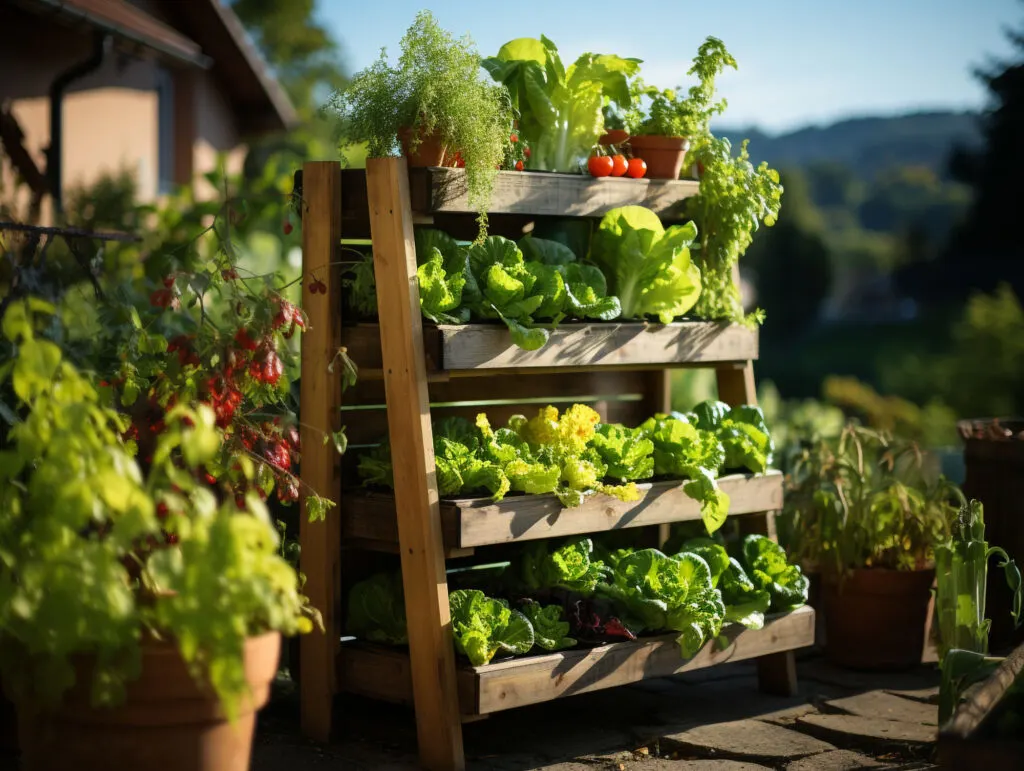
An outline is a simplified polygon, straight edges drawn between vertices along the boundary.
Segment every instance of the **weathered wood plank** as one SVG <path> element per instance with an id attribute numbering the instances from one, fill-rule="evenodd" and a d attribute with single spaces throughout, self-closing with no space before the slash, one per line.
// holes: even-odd
<path id="1" fill-rule="evenodd" d="M 567 217 L 599 217 L 611 209 L 627 205 L 642 205 L 655 211 L 663 219 L 679 219 L 683 214 L 683 201 L 699 192 L 699 183 L 694 180 L 668 180 L 613 178 L 595 178 L 587 175 L 532 172 L 500 172 L 496 179 L 493 196 L 488 211 L 497 214 L 519 214 Z M 454 212 L 465 213 L 471 212 L 468 201 L 465 170 L 450 168 L 412 169 L 410 180 L 413 210 L 426 213 Z"/>
<path id="2" fill-rule="evenodd" d="M 665 325 L 636 322 L 611 322 L 596 324 L 563 324 L 551 332 L 549 342 L 537 351 L 526 351 L 514 345 L 506 327 L 494 324 L 424 326 L 428 368 L 453 372 L 472 370 L 509 370 L 522 368 L 627 367 L 744 362 L 758 358 L 758 332 L 742 326 L 716 322 L 689 321 Z M 343 343 L 362 368 L 380 369 L 377 325 L 362 324 L 343 329 Z"/>
<path id="3" fill-rule="evenodd" d="M 461 771 L 465 767 L 457 693 L 442 531 L 440 524 L 428 391 L 406 163 L 403 159 L 368 159 L 367 183 L 375 266 L 378 307 L 389 309 L 379 324 L 387 403 L 391 417 L 389 429 L 391 450 L 395 473 L 395 499 L 410 648 L 410 659 L 420 761 L 428 771 Z"/>
<path id="4" fill-rule="evenodd" d="M 328 289 L 320 295 L 310 292 L 311 281 L 303 281 L 302 306 L 310 322 L 302 344 L 300 397 L 304 406 L 300 431 L 303 446 L 302 479 L 306 487 L 338 503 L 341 483 L 337 455 L 332 445 L 324 445 L 322 437 L 340 427 L 341 375 L 327 370 L 338 348 L 341 324 L 340 307 L 341 285 L 339 268 L 330 266 L 337 261 L 337 249 L 341 235 L 340 166 L 334 162 L 317 162 L 304 164 L 303 269 L 307 276 L 315 275 Z M 322 615 L 327 634 L 315 632 L 300 638 L 301 723 L 304 734 L 324 743 L 330 738 L 334 689 L 334 668 L 340 630 L 340 520 L 337 509 L 328 513 L 326 522 L 309 522 L 303 495 L 300 521 L 301 568 L 306 577 L 304 592 Z"/>
<path id="5" fill-rule="evenodd" d="M 463 714 L 486 714 L 635 682 L 655 677 L 666 676 L 807 646 L 814 643 L 814 611 L 807 606 L 788 613 L 770 617 L 762 630 L 749 630 L 730 624 L 721 632 L 730 644 L 723 650 L 712 640 L 690 660 L 681 659 L 673 633 L 630 642 L 610 644 L 591 649 L 577 650 L 520 658 L 476 668 L 461 667 L 458 691 Z M 410 687 L 407 657 L 400 651 L 354 643 L 343 646 L 341 687 L 375 698 L 392 701 L 407 701 Z"/>
<path id="6" fill-rule="evenodd" d="M 596 495 L 579 507 L 565 510 L 554 495 L 512 495 L 496 504 L 485 498 L 446 500 L 440 504 L 440 518 L 446 549 L 467 548 L 701 519 L 699 503 L 685 494 L 679 481 L 639 485 L 642 499 L 627 503 L 606 495 Z M 342 499 L 342 537 L 391 542 L 397 537 L 395 497 L 387 494 L 350 492 Z M 729 475 L 720 480 L 721 487 L 730 497 L 730 516 L 748 514 L 780 507 L 782 503 L 782 474 L 770 470 L 765 476 Z"/>

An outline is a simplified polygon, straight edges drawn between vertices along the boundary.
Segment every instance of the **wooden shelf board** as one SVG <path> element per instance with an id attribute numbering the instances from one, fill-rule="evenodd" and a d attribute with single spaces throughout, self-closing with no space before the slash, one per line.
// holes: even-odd
<path id="1" fill-rule="evenodd" d="M 736 625 L 726 625 L 721 634 L 730 643 L 722 650 L 716 641 L 711 641 L 690 660 L 681 659 L 674 633 L 597 647 L 512 659 L 479 667 L 459 666 L 457 677 L 460 706 L 463 715 L 481 715 L 607 688 L 797 649 L 814 643 L 814 610 L 806 606 L 787 613 L 770 616 L 762 630 L 748 630 Z M 408 670 L 408 655 L 402 650 L 353 642 L 343 644 L 338 661 L 339 689 L 382 700 L 411 704 L 411 681 Z"/>
<path id="2" fill-rule="evenodd" d="M 652 209 L 665 221 L 681 220 L 685 213 L 685 200 L 699 193 L 699 182 L 695 180 L 667 180 L 615 178 L 593 178 L 588 175 L 539 172 L 500 172 L 496 178 L 489 214 L 521 216 L 600 217 L 610 209 L 627 205 L 640 205 Z M 409 178 L 412 210 L 416 215 L 451 214 L 475 215 L 468 203 L 465 170 L 451 168 L 410 169 Z M 343 231 L 351 237 L 369 235 L 369 221 L 365 171 L 361 169 L 342 170 Z"/>
<path id="3" fill-rule="evenodd" d="M 440 509 L 445 546 L 448 551 L 500 544 L 700 519 L 700 504 L 685 494 L 679 481 L 640 484 L 641 499 L 628 503 L 605 495 L 594 495 L 579 507 L 564 509 L 554 495 L 512 495 L 495 504 L 487 498 L 443 500 Z M 388 494 L 349 492 L 341 498 L 342 540 L 359 539 L 364 543 L 397 544 L 396 510 L 393 496 Z M 781 509 L 783 498 L 782 472 L 771 470 L 764 475 L 728 475 L 720 479 L 720 486 L 730 497 L 730 516 Z"/>
<path id="4" fill-rule="evenodd" d="M 525 351 L 514 344 L 507 329 L 501 324 L 480 324 L 424 326 L 424 346 L 429 371 L 496 373 L 509 370 L 557 368 L 561 371 L 586 368 L 706 365 L 715 363 L 742 362 L 758 359 L 758 332 L 741 325 L 720 322 L 684 321 L 664 325 L 639 322 L 566 323 L 553 330 L 546 345 L 535 351 Z M 381 368 L 378 324 L 367 323 L 343 328 L 342 343 L 363 369 L 374 370 Z"/>

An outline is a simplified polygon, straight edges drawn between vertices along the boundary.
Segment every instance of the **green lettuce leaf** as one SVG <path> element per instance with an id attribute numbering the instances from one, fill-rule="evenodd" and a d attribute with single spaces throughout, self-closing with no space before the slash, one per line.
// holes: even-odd
<path id="1" fill-rule="evenodd" d="M 726 621 L 737 623 L 752 629 L 763 628 L 765 615 L 768 611 L 771 603 L 771 598 L 768 591 L 757 587 L 747 574 L 740 563 L 734 558 L 730 558 L 728 564 L 721 577 L 719 586 L 726 609 Z"/>
<path id="2" fill-rule="evenodd" d="M 520 554 L 519 577 L 525 587 L 531 590 L 562 588 L 588 595 L 592 594 L 604 574 L 604 566 L 602 562 L 592 559 L 593 545 L 589 538 L 578 538 L 566 542 L 556 547 L 544 540 L 532 542 L 524 546 Z"/>
<path id="3" fill-rule="evenodd" d="M 774 444 L 762 411 L 759 407 L 743 405 L 731 408 L 723 402 L 707 401 L 697 406 L 689 417 L 698 428 L 714 433 L 722 444 L 725 452 L 724 467 L 730 469 L 746 469 L 754 473 L 764 473 L 771 462 L 774 449 Z"/>
<path id="4" fill-rule="evenodd" d="M 591 443 L 607 467 L 606 475 L 611 478 L 623 481 L 650 479 L 654 473 L 654 445 L 641 429 L 631 429 L 618 424 L 599 424 Z"/>
<path id="5" fill-rule="evenodd" d="M 519 114 L 519 133 L 531 144 L 530 168 L 560 171 L 575 171 L 596 143 L 604 128 L 603 108 L 608 100 L 625 108 L 631 104 L 628 78 L 636 74 L 641 62 L 637 59 L 626 59 L 611 55 L 582 54 L 568 69 L 563 64 L 554 43 L 542 35 L 540 39 L 517 38 L 502 46 L 496 57 L 484 59 L 482 64 L 495 80 L 505 85 Z"/>
<path id="6" fill-rule="evenodd" d="M 576 646 L 576 640 L 568 636 L 570 626 L 568 622 L 563 619 L 563 607 L 555 605 L 542 606 L 533 600 L 528 600 L 521 607 L 522 612 L 530 622 L 533 628 L 535 645 L 545 650 L 554 651 L 570 648 Z"/>
<path id="7" fill-rule="evenodd" d="M 382 487 L 393 488 L 393 470 L 390 452 L 390 447 L 388 441 L 384 441 L 369 450 L 360 454 L 357 467 L 357 472 L 361 479 L 364 486 L 371 487 Z"/>
<path id="8" fill-rule="evenodd" d="M 689 247 L 698 235 L 692 222 L 665 230 L 655 212 L 640 206 L 628 206 L 611 210 L 605 214 L 592 240 L 592 258 L 609 282 L 609 290 L 619 298 L 624 319 L 657 316 L 661 323 L 667 323 L 687 313 L 696 303 L 701 291 L 700 269 L 691 261 Z"/>
<path id="9" fill-rule="evenodd" d="M 765 536 L 753 534 L 746 537 L 742 544 L 743 565 L 754 585 L 758 588 L 767 591 L 771 599 L 771 610 L 779 612 L 790 610 L 805 604 L 808 598 L 809 582 L 797 565 L 789 563 L 785 552 L 781 546 Z"/>
<path id="10" fill-rule="evenodd" d="M 408 643 L 401 573 L 380 573 L 354 584 L 349 592 L 346 625 L 347 633 L 370 641 L 398 645 L 403 645 Z"/>
<path id="11" fill-rule="evenodd" d="M 511 610 L 504 601 L 490 598 L 478 590 L 457 590 L 448 594 L 456 652 L 467 656 L 473 666 L 484 666 L 499 652 L 513 655 L 527 653 L 534 645 L 533 628 L 525 616 L 517 611 Z"/>
<path id="12" fill-rule="evenodd" d="M 724 546 L 710 538 L 693 538 L 684 542 L 679 551 L 683 552 L 693 553 L 701 557 L 708 565 L 711 572 L 712 585 L 717 587 L 721 577 L 728 567 L 730 562 L 729 556 Z"/>

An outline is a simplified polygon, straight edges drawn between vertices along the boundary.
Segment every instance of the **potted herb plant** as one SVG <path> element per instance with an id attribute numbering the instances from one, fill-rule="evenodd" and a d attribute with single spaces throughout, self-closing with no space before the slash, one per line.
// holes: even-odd
<path id="1" fill-rule="evenodd" d="M 400 150 L 411 166 L 440 166 L 458 155 L 465 165 L 470 206 L 482 214 L 489 204 L 496 172 L 504 160 L 513 110 L 506 88 L 486 80 L 480 73 L 480 58 L 470 38 L 457 39 L 440 27 L 429 11 L 421 11 L 402 39 L 398 65 L 391 65 L 383 49 L 376 63 L 356 74 L 346 86 L 334 94 L 327 106 L 339 116 L 341 143 L 366 143 L 368 158 L 393 156 Z"/>
<path id="2" fill-rule="evenodd" d="M 736 62 L 721 40 L 709 36 L 700 47 L 688 74 L 698 76 L 698 83 L 691 87 L 684 98 L 675 88 L 662 90 L 637 80 L 633 85 L 635 107 L 626 116 L 629 140 L 633 155 L 647 163 L 647 177 L 658 179 L 678 179 L 687 153 L 692 145 L 702 142 L 708 134 L 711 117 L 725 110 L 726 100 L 714 101 L 716 77 L 727 67 L 737 68 Z M 642 96 L 651 100 L 645 114 L 638 108 Z"/>
<path id="3" fill-rule="evenodd" d="M 785 507 L 792 533 L 800 534 L 793 553 L 820 566 L 826 631 L 825 652 L 834 663 L 860 669 L 906 668 L 921 662 L 935 570 L 935 546 L 946 541 L 961 496 L 956 487 L 942 478 L 931 478 L 916 445 L 895 443 L 886 435 L 850 423 L 837 439 L 820 441 L 805 448 L 790 467 Z"/>
<path id="4" fill-rule="evenodd" d="M 277 665 L 281 635 L 312 630 L 314 615 L 299 590 L 299 576 L 278 553 L 278 536 L 255 486 L 256 463 L 238 455 L 223 476 L 251 486 L 241 500 L 207 483 L 207 467 L 217 462 L 223 443 L 213 406 L 180 404 L 169 410 L 145 472 L 133 455 L 134 441 L 124 439 L 129 421 L 111 407 L 108 393 L 63 357 L 60 347 L 38 335 L 54 309 L 39 299 L 12 302 L 3 319 L 3 336 L 15 351 L 0 377 L 12 387 L 21 421 L 11 430 L 0 464 L 0 545 L 0 661 L 4 686 L 17 706 L 24 770 L 113 767 L 237 771 L 247 768 L 256 711 L 266 702 Z"/>

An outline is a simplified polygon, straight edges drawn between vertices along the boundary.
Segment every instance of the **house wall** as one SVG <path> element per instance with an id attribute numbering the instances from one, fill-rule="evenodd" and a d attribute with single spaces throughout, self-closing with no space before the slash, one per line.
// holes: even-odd
<path id="1" fill-rule="evenodd" d="M 125 168 L 135 173 L 140 201 L 151 201 L 160 194 L 159 84 L 169 80 L 161 65 L 153 59 L 143 60 L 113 53 L 98 71 L 72 84 L 64 97 L 63 190 L 92 183 L 104 173 L 115 173 Z M 46 169 L 45 149 L 50 142 L 48 90 L 55 76 L 90 55 L 92 42 L 87 31 L 67 28 L 0 3 L 0 29 L 4 30 L 4 45 L 0 46 L 0 102 L 7 102 L 26 136 L 23 143 L 41 171 Z M 231 109 L 207 71 L 191 74 L 192 142 L 182 145 L 179 141 L 173 152 L 191 154 L 191 164 L 174 162 L 175 170 L 190 169 L 195 179 L 216 166 L 218 152 L 226 152 L 228 171 L 240 171 L 246 149 L 239 145 L 239 135 Z M 197 184 L 197 194 L 205 198 L 216 193 L 204 180 Z M 3 168 L 3 191 L 13 188 L 10 168 Z M 181 183 L 188 175 L 172 174 Z"/>

